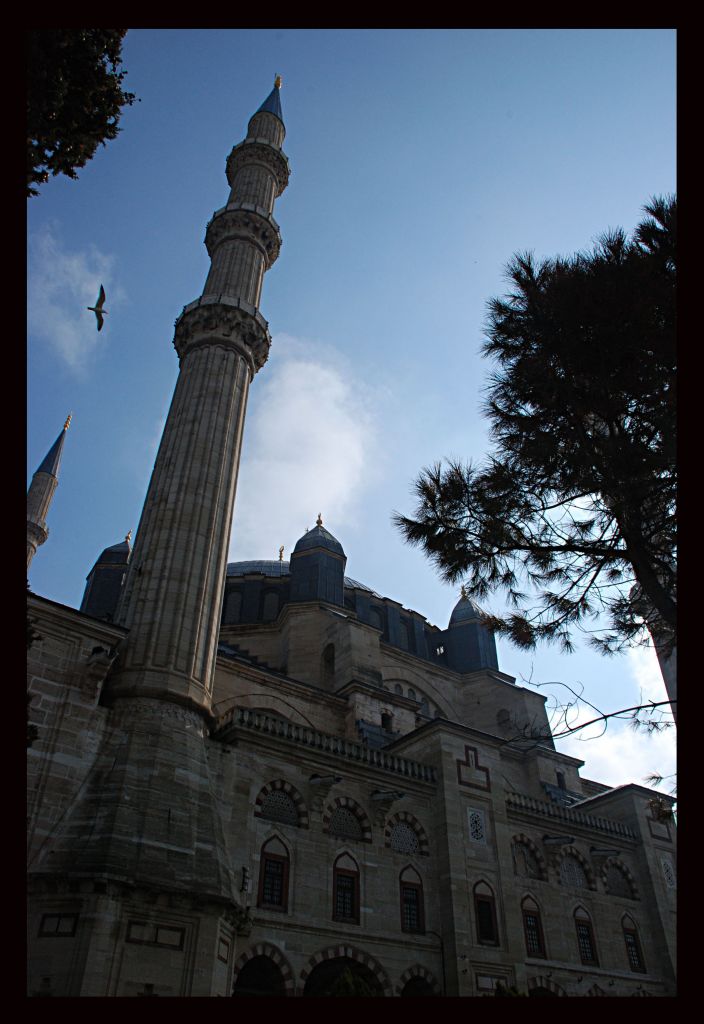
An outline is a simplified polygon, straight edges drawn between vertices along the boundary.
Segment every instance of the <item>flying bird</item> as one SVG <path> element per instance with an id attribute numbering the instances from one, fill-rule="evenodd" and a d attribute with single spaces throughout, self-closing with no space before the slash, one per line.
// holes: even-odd
<path id="1" fill-rule="evenodd" d="M 105 301 L 105 292 L 103 286 L 101 284 L 98 298 L 94 307 L 87 307 L 87 309 L 95 313 L 97 321 L 97 330 L 100 331 L 102 329 L 104 321 L 104 316 L 107 315 L 107 310 L 103 310 L 103 306 Z"/>

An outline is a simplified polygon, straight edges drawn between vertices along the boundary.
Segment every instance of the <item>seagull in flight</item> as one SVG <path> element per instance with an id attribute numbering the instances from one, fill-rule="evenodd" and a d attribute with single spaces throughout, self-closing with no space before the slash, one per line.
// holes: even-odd
<path id="1" fill-rule="evenodd" d="M 100 331 L 102 329 L 104 321 L 104 316 L 107 315 L 107 310 L 103 310 L 103 306 L 105 301 L 105 292 L 102 284 L 101 284 L 98 298 L 94 307 L 87 307 L 88 310 L 92 311 L 96 314 L 97 324 L 97 330 Z"/>

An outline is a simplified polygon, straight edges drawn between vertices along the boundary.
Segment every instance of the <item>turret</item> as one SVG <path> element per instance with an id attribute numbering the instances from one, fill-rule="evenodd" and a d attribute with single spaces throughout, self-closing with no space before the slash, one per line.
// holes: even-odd
<path id="1" fill-rule="evenodd" d="M 49 533 L 46 520 L 53 496 L 58 483 L 58 476 L 66 433 L 72 420 L 70 413 L 61 432 L 34 474 L 27 495 L 27 569 L 29 567 L 38 547 L 46 541 Z"/>
<path id="2" fill-rule="evenodd" d="M 319 515 L 314 528 L 306 532 L 297 542 L 290 559 L 290 573 L 291 577 L 290 598 L 291 602 L 312 601 L 321 601 L 344 606 L 344 572 L 346 564 L 346 557 L 340 542 L 323 527 L 321 514 Z"/>
<path id="3" fill-rule="evenodd" d="M 131 551 L 130 543 L 131 530 L 122 542 L 104 549 L 88 575 L 80 611 L 95 618 L 113 621 L 130 557 Z"/>
<path id="4" fill-rule="evenodd" d="M 485 669 L 499 669 L 494 635 L 483 622 L 483 614 L 479 606 L 466 595 L 463 588 L 461 597 L 452 612 L 448 628 L 444 635 L 444 645 L 446 649 L 448 666 L 458 672 L 464 673 Z"/>

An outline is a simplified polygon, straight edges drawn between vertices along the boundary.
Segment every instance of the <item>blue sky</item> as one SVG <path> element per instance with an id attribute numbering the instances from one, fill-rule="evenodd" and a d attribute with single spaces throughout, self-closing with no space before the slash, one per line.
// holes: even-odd
<path id="1" fill-rule="evenodd" d="M 420 552 L 407 547 L 389 523 L 392 510 L 411 511 L 411 486 L 420 468 L 446 455 L 481 460 L 490 443 L 480 407 L 491 365 L 480 356 L 487 300 L 506 291 L 504 267 L 515 251 L 531 249 L 540 257 L 573 253 L 611 226 L 633 230 L 649 197 L 675 191 L 675 31 L 666 30 L 129 30 L 122 50 L 127 87 L 141 99 L 122 114 L 121 133 L 80 172 L 78 180 L 52 179 L 28 205 L 28 481 L 72 411 L 59 483 L 48 521 L 51 534 L 29 571 L 32 590 L 57 602 L 79 606 L 87 574 L 102 549 L 136 528 L 178 369 L 172 338 L 174 319 L 201 292 L 209 265 L 203 241 L 207 220 L 228 198 L 224 161 L 280 73 L 291 180 L 274 210 L 283 238 L 282 255 L 265 277 L 261 308 L 274 338 L 270 358 L 251 388 L 229 558 L 275 558 L 282 543 L 287 554 L 318 513 L 346 549 L 348 574 L 445 627 L 458 594 L 438 580 Z M 500 668 L 531 685 L 560 681 L 579 690 L 605 712 L 665 695 L 652 654 L 642 650 L 607 660 L 580 646 L 569 658 L 548 646 L 527 655 L 499 641 Z M 675 771 L 673 732 L 649 738 L 615 722 L 601 739 L 561 741 L 560 748 L 587 761 L 583 775 L 616 784 Z M 108 317 L 100 335 L 89 312 L 101 281 L 106 288 Z"/>

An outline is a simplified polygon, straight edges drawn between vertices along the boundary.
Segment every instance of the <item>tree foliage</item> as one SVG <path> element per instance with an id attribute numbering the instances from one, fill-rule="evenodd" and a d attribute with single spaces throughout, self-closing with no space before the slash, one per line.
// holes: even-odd
<path id="1" fill-rule="evenodd" d="M 36 186 L 46 182 L 50 175 L 63 174 L 76 179 L 76 169 L 82 167 L 93 157 L 98 146 L 116 137 L 122 108 L 134 102 L 135 94 L 123 91 L 122 83 L 126 73 L 120 70 L 121 48 L 127 29 L 41 29 L 28 32 L 27 73 L 27 195 L 38 195 Z"/>
<path id="2" fill-rule="evenodd" d="M 517 253 L 508 266 L 509 294 L 490 301 L 484 353 L 499 364 L 490 377 L 485 407 L 495 448 L 481 467 L 452 460 L 424 469 L 414 485 L 418 503 L 413 517 L 393 516 L 408 543 L 420 545 L 448 583 L 462 579 L 469 595 L 480 599 L 497 590 L 505 591 L 514 612 L 486 617 L 489 625 L 524 649 L 552 639 L 571 651 L 571 632 L 605 611 L 609 627 L 592 630 L 591 643 L 607 654 L 642 639 L 644 621 L 661 645 L 665 636 L 670 650 L 676 642 L 675 284 L 676 269 L 676 198 L 653 198 L 631 239 L 620 228 L 603 235 L 589 252 L 538 261 L 529 253 Z"/>

